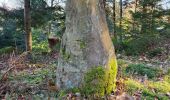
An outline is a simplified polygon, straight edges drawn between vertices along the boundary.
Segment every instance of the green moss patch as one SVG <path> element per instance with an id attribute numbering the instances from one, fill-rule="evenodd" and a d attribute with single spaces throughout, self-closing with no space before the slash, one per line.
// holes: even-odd
<path id="1" fill-rule="evenodd" d="M 114 92 L 115 87 L 117 71 L 117 64 L 116 59 L 111 59 L 108 63 L 108 67 L 106 70 L 105 68 L 101 66 L 95 67 L 91 69 L 85 74 L 84 78 L 84 82 L 83 87 L 81 92 L 83 93 L 81 94 L 90 95 L 95 95 L 97 97 L 101 97 L 112 92 L 113 90 Z"/>

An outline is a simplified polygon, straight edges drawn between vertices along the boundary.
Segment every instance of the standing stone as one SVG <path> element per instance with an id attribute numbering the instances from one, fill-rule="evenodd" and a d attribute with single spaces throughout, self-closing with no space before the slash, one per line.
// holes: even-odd
<path id="1" fill-rule="evenodd" d="M 64 34 L 63 34 L 60 52 L 60 56 L 58 60 L 57 75 L 57 86 L 61 89 L 66 89 L 70 88 L 79 87 L 83 81 L 84 72 L 85 74 L 90 68 L 95 67 L 102 66 L 106 69 L 108 78 L 113 79 L 107 83 L 113 86 L 108 89 L 113 89 L 114 87 L 113 85 L 115 82 L 117 70 L 117 64 L 114 49 L 109 33 L 107 25 L 105 16 L 105 12 L 103 8 L 102 0 L 67 0 L 66 7 L 66 30 Z"/>

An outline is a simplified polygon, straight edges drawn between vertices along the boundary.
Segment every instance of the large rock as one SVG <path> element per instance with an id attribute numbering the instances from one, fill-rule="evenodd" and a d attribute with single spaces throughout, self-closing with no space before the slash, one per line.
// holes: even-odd
<path id="1" fill-rule="evenodd" d="M 105 17 L 105 13 L 103 9 L 102 3 L 102 0 L 67 0 L 66 7 L 66 30 L 62 38 L 61 48 L 60 52 L 60 56 L 58 61 L 57 76 L 57 84 L 59 88 L 63 89 L 68 88 L 79 87 L 83 81 L 83 77 L 85 72 L 89 69 L 93 67 L 101 66 L 105 67 L 108 72 L 108 77 L 110 77 L 111 81 L 112 82 L 108 82 L 108 86 L 109 84 L 113 85 L 115 81 L 117 70 L 117 66 L 114 49 L 109 33 Z"/>

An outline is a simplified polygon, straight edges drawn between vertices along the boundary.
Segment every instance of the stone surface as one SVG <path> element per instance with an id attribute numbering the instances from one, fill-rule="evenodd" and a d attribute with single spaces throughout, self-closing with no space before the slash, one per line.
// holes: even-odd
<path id="1" fill-rule="evenodd" d="M 79 87 L 83 81 L 83 77 L 85 72 L 92 67 L 101 66 L 105 67 L 107 70 L 111 70 L 111 65 L 108 65 L 114 61 L 115 68 L 117 64 L 116 61 L 114 49 L 109 33 L 105 17 L 105 13 L 101 2 L 103 0 L 67 0 L 66 7 L 66 30 L 62 38 L 62 40 L 60 54 L 58 61 L 57 74 L 57 86 L 62 89 L 68 88 Z"/>

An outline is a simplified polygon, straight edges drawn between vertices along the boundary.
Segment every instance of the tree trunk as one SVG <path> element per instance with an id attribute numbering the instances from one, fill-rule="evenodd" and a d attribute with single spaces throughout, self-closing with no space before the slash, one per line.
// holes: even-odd
<path id="1" fill-rule="evenodd" d="M 150 14 L 151 18 L 150 27 L 150 32 L 153 33 L 154 33 L 153 29 L 154 31 L 154 12 L 156 3 L 155 5 L 154 1 L 151 7 L 151 16 Z"/>
<path id="2" fill-rule="evenodd" d="M 168 16 L 168 23 L 170 23 L 170 16 Z"/>
<path id="3" fill-rule="evenodd" d="M 122 16 L 123 12 L 122 8 L 123 4 L 122 6 L 122 0 L 120 0 L 120 17 L 119 21 L 120 33 L 120 39 L 121 43 L 123 39 L 122 36 Z"/>
<path id="4" fill-rule="evenodd" d="M 106 8 L 106 0 L 103 0 L 103 4 L 105 10 Z"/>
<path id="5" fill-rule="evenodd" d="M 86 72 L 93 67 L 103 66 L 107 71 L 109 73 L 108 77 L 111 77 L 111 81 L 108 85 L 112 85 L 111 89 L 115 88 L 114 87 L 115 80 L 117 71 L 117 64 L 114 49 L 109 33 L 106 21 L 105 12 L 104 12 L 102 0 L 67 0 L 66 7 L 66 30 L 62 38 L 62 40 L 60 52 L 60 56 L 58 61 L 57 76 L 57 85 L 60 89 L 77 87 L 81 86 L 81 85 L 83 81 L 83 77 Z"/>
<path id="6" fill-rule="evenodd" d="M 113 22 L 114 26 L 113 24 L 114 27 L 113 28 L 114 38 L 117 39 L 116 28 L 116 5 L 114 4 L 116 4 L 115 0 L 113 0 Z"/>
<path id="7" fill-rule="evenodd" d="M 30 0 L 25 0 L 24 3 L 24 20 L 25 26 L 26 40 L 26 51 L 32 51 L 32 39 L 31 26 L 31 21 L 30 8 Z"/>
<path id="8" fill-rule="evenodd" d="M 143 0 L 142 4 L 143 2 L 142 7 L 142 21 L 141 25 L 142 23 L 141 28 L 141 32 L 139 33 L 143 34 L 146 33 L 147 28 L 148 30 L 148 26 L 147 23 L 148 25 L 147 20 L 146 18 L 148 17 L 146 16 L 147 10 L 147 6 L 144 2 Z"/>
<path id="9" fill-rule="evenodd" d="M 138 0 L 135 0 L 135 7 L 134 14 L 136 14 L 138 4 Z M 135 17 L 133 15 L 133 20 L 132 29 L 134 32 L 135 28 Z"/>

